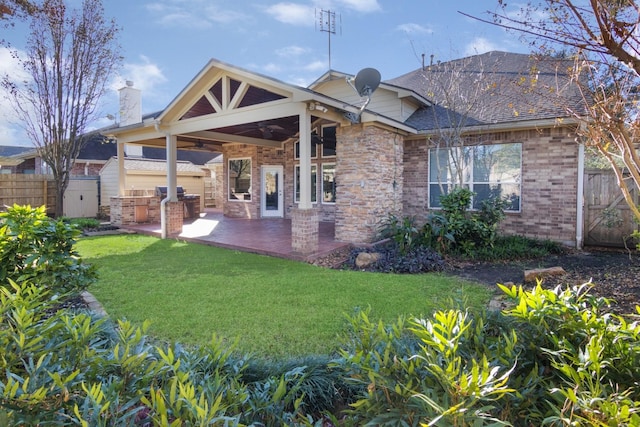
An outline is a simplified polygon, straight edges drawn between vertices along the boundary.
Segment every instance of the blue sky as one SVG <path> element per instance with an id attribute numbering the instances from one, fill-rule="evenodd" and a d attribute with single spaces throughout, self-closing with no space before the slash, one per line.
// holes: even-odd
<path id="1" fill-rule="evenodd" d="M 110 89 L 101 108 L 104 119 L 92 124 L 93 128 L 109 125 L 106 115 L 118 112 L 117 91 L 129 79 L 142 91 L 144 113 L 163 109 L 212 58 L 294 84 L 306 86 L 329 69 L 328 33 L 320 31 L 316 16 L 322 10 L 330 10 L 336 13 L 336 34 L 331 36 L 331 69 L 353 74 L 366 67 L 375 67 L 381 72 L 383 80 L 391 79 L 420 67 L 422 54 L 440 61 L 496 50 L 515 52 L 529 52 L 528 46 L 520 42 L 517 36 L 494 26 L 465 17 L 459 11 L 487 19 L 486 10 L 496 10 L 497 1 L 493 0 L 156 0 L 104 0 L 106 17 L 113 17 L 122 28 L 120 39 L 124 61 L 123 67 L 110 83 Z M 11 109 L 5 99 L 0 99 L 0 145 L 30 145 L 18 127 L 11 123 Z M 18 49 L 22 46 L 27 35 L 24 24 L 3 31 L 3 35 Z M 0 73 L 7 72 L 19 78 L 20 73 L 7 51 L 0 48 Z M 81 0 L 67 0 L 69 6 L 78 7 Z M 514 3 L 511 7 L 516 11 L 519 6 Z"/>

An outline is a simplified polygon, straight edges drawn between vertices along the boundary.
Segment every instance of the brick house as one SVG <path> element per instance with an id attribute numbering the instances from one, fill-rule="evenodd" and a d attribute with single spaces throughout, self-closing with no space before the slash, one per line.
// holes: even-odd
<path id="1" fill-rule="evenodd" d="M 255 218 L 291 218 L 293 251 L 312 252 L 317 244 L 318 221 L 335 221 L 335 240 L 358 243 L 375 241 L 380 223 L 391 214 L 424 219 L 429 211 L 439 207 L 439 196 L 455 185 L 466 185 L 475 193 L 473 205 L 497 194 L 510 199 L 503 232 L 555 240 L 573 246 L 582 246 L 582 174 L 584 151 L 574 135 L 575 125 L 558 101 L 569 101 L 574 109 L 581 107 L 581 98 L 566 74 L 567 61 L 552 59 L 535 60 L 528 55 L 492 52 L 445 63 L 425 66 L 399 77 L 382 81 L 369 99 L 362 98 L 354 89 L 352 76 L 331 70 L 307 87 L 295 86 L 212 59 L 177 97 L 161 112 L 144 121 L 138 112 L 128 121 L 105 133 L 117 140 L 120 151 L 125 143 L 167 148 L 168 158 L 178 149 L 203 148 L 223 153 L 224 214 L 230 217 Z M 182 226 L 175 194 L 168 194 L 163 236 L 179 233 Z M 175 186 L 175 162 L 169 159 L 168 188 Z M 123 201 L 112 199 L 112 209 Z"/>

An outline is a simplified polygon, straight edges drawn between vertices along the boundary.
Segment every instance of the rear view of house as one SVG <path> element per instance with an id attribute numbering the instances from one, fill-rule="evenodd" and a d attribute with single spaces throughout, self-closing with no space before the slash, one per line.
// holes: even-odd
<path id="1" fill-rule="evenodd" d="M 439 196 L 458 184 L 474 191 L 474 208 L 487 198 L 498 196 L 508 198 L 507 217 L 503 224 L 504 232 L 555 240 L 574 246 L 582 245 L 582 146 L 576 143 L 575 125 L 561 105 L 567 102 L 580 109 L 581 98 L 566 74 L 566 61 L 501 52 L 492 52 L 445 63 L 425 66 L 397 78 L 382 81 L 369 98 L 362 97 L 353 87 L 353 76 L 330 70 L 308 87 L 298 87 L 212 59 L 161 113 L 104 132 L 116 140 L 121 151 L 125 143 L 167 148 L 169 196 L 163 205 L 166 214 L 162 229 L 167 236 L 181 232 L 181 208 L 171 189 L 177 184 L 176 150 L 203 149 L 223 154 L 223 209 L 225 216 L 258 220 L 271 217 L 291 218 L 293 251 L 308 253 L 316 248 L 319 221 L 335 222 L 335 240 L 356 243 L 375 241 L 380 224 L 390 215 L 425 218 L 428 212 L 439 209 Z M 116 197 L 111 198 L 111 209 L 121 217 L 127 203 L 125 189 L 121 183 Z"/>

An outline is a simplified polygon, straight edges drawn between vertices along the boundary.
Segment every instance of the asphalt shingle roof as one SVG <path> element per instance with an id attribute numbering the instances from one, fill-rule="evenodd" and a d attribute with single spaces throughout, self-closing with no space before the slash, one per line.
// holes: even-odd
<path id="1" fill-rule="evenodd" d="M 90 134 L 87 142 L 80 151 L 78 159 L 85 160 L 107 160 L 117 155 L 117 146 L 102 135 L 98 133 Z M 198 151 L 178 150 L 177 155 L 177 160 L 182 161 L 188 161 L 197 165 L 203 165 L 212 159 L 219 155 L 219 153 L 214 153 Z M 159 148 L 143 146 L 142 151 L 143 158 L 150 159 L 166 160 L 166 150 L 163 148 Z"/>
<path id="2" fill-rule="evenodd" d="M 35 150 L 35 147 L 8 146 L 0 146 L 0 157 L 8 157 L 21 154 L 27 152 Z"/>
<path id="3" fill-rule="evenodd" d="M 579 109 L 583 102 L 577 86 L 571 83 L 568 72 L 573 64 L 571 60 L 546 57 L 542 58 L 521 54 L 494 51 L 425 67 L 384 82 L 414 91 L 434 103 L 432 107 L 423 107 L 416 111 L 405 123 L 419 130 L 425 131 L 444 128 L 514 122 L 528 120 L 554 119 L 560 117 L 568 117 L 566 106 Z"/>

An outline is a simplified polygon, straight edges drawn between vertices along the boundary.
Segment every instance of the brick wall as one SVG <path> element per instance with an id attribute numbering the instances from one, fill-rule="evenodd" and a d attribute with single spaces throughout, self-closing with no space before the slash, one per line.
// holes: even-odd
<path id="1" fill-rule="evenodd" d="M 80 162 L 76 161 L 73 165 L 70 173 L 72 177 L 73 176 L 98 176 L 100 171 L 104 165 L 104 163 L 99 164 L 90 162 Z"/>
<path id="2" fill-rule="evenodd" d="M 167 231 L 167 235 L 171 236 L 180 234 L 182 231 L 183 222 L 184 218 L 184 209 L 183 204 L 180 200 L 175 202 L 167 202 L 165 205 L 166 211 Z"/>
<path id="3" fill-rule="evenodd" d="M 575 141 L 575 136 L 570 128 L 549 128 L 482 134 L 468 138 L 470 143 L 522 143 L 522 168 L 521 213 L 509 213 L 501 225 L 501 232 L 557 241 L 572 246 L 576 244 L 576 223 L 578 147 Z M 403 216 L 414 216 L 420 220 L 424 220 L 428 212 L 428 148 L 426 139 L 421 141 L 408 141 L 405 145 L 405 154 Z"/>
<path id="4" fill-rule="evenodd" d="M 405 143 L 404 150 L 404 180 L 403 203 L 403 215 L 414 216 L 419 222 L 425 223 L 428 211 L 426 207 L 428 206 L 428 146 L 425 140 L 420 141 L 409 141 Z"/>
<path id="5" fill-rule="evenodd" d="M 508 214 L 501 227 L 502 231 L 509 234 L 520 234 L 530 237 L 552 240 L 575 246 L 576 241 L 578 145 L 575 141 L 575 136 L 570 129 L 561 128 L 557 129 L 547 129 L 544 133 L 533 130 L 529 132 L 529 139 L 523 144 L 522 185 L 522 213 Z M 511 138 L 518 138 L 517 134 Z"/>
<path id="6" fill-rule="evenodd" d="M 249 145 L 225 145 L 223 148 L 223 156 L 224 160 L 223 169 L 223 209 L 224 215 L 231 217 L 252 219 L 259 218 L 260 214 L 260 169 L 258 163 L 258 147 Z M 241 158 L 251 158 L 251 200 L 229 200 L 229 187 L 228 172 L 229 160 L 238 159 Z"/>
<path id="7" fill-rule="evenodd" d="M 159 223 L 161 220 L 160 204 L 161 198 L 156 196 L 148 197 L 121 197 L 118 196 L 110 198 L 109 211 L 101 211 L 101 214 L 104 213 L 110 218 L 110 222 L 115 225 L 129 225 L 143 223 Z"/>
<path id="8" fill-rule="evenodd" d="M 261 165 L 272 165 L 283 166 L 283 202 L 285 218 L 291 218 L 293 210 L 298 207 L 294 200 L 295 196 L 294 178 L 295 166 L 299 164 L 299 160 L 294 158 L 295 142 L 287 142 L 283 148 L 271 147 L 260 147 L 245 145 L 236 145 L 224 148 L 224 161 L 221 185 L 222 189 L 223 213 L 228 216 L 242 218 L 260 218 L 261 184 Z M 252 201 L 228 201 L 228 160 L 235 158 L 252 158 Z M 320 221 L 333 221 L 335 217 L 335 203 L 321 203 L 321 163 L 336 163 L 335 157 L 321 158 L 312 159 L 312 164 L 317 165 L 317 201 L 314 206 Z"/>
<path id="9" fill-rule="evenodd" d="M 371 242 L 377 238 L 380 225 L 391 213 L 399 216 L 402 212 L 403 174 L 403 138 L 393 132 L 373 126 L 353 125 L 337 129 L 337 150 L 338 156 L 336 169 L 337 195 L 335 220 L 336 239 L 351 242 Z"/>
<path id="10" fill-rule="evenodd" d="M 317 252 L 319 236 L 318 211 L 315 209 L 301 209 L 295 208 L 292 212 L 292 250 L 299 253 L 306 254 Z"/>

